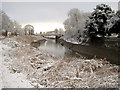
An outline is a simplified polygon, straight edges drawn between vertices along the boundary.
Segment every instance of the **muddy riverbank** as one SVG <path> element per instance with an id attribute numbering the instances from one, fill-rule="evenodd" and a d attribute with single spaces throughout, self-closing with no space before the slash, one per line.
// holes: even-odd
<path id="1" fill-rule="evenodd" d="M 106 61 L 107 60 L 114 64 L 120 65 L 120 61 L 119 63 L 120 57 L 120 48 L 118 47 L 112 48 L 97 46 L 87 45 L 75 44 L 68 42 L 64 41 L 66 40 L 61 39 L 57 40 L 63 45 L 67 47 L 72 50 L 72 51 L 77 52 L 84 56 L 86 56 L 86 57 L 91 59 L 92 58 L 96 56 L 98 58 L 100 58 L 105 59 L 106 57 Z"/>

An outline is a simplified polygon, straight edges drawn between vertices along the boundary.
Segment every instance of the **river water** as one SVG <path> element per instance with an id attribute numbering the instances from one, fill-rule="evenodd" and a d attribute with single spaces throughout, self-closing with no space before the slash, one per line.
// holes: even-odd
<path id="1" fill-rule="evenodd" d="M 72 51 L 66 47 L 64 46 L 63 46 L 54 39 L 47 39 L 47 41 L 46 41 L 40 45 L 39 49 L 47 52 L 56 56 L 57 57 L 66 57 L 64 56 L 69 57 L 80 57 L 81 55 L 77 53 Z"/>
<path id="2" fill-rule="evenodd" d="M 84 58 L 82 57 L 86 58 L 90 59 L 90 58 L 94 57 L 94 55 L 88 56 L 89 54 L 88 52 L 88 55 L 83 55 L 82 53 L 82 56 L 79 52 L 79 54 L 76 52 L 71 50 L 65 46 L 62 45 L 54 39 L 47 39 L 47 41 L 43 42 L 45 43 L 40 44 L 39 49 L 41 50 L 49 53 L 52 54 L 57 57 L 62 57 L 62 58 L 66 57 L 71 58 L 69 57 L 78 58 Z M 119 56 L 117 56 L 115 57 L 116 54 L 117 53 L 119 52 L 114 50 L 114 52 L 111 50 L 104 48 L 100 48 L 104 53 L 100 55 L 104 55 L 100 57 L 102 58 L 106 57 L 106 53 L 110 58 L 111 59 L 108 59 L 111 63 L 116 64 L 120 64 L 118 62 L 118 58 L 116 58 L 117 57 Z M 94 54 L 95 52 L 95 55 L 99 56 L 99 52 L 100 52 L 99 48 L 94 47 L 96 48 L 90 48 L 92 49 L 84 47 L 83 50 L 84 50 L 88 49 L 89 51 L 90 52 Z M 82 51 L 82 48 L 80 47 L 77 48 L 81 48 Z M 114 57 L 113 59 L 113 55 L 114 55 L 115 59 Z M 111 57 L 110 55 L 111 53 Z M 108 51 L 105 51 L 106 50 Z"/>

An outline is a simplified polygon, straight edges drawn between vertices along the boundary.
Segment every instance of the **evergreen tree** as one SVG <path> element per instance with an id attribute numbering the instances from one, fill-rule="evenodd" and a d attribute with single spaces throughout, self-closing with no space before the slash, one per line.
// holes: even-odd
<path id="1" fill-rule="evenodd" d="M 108 25 L 110 34 L 111 33 L 120 33 L 120 10 L 118 11 L 117 11 L 115 16 L 111 18 L 109 24 Z"/>
<path id="2" fill-rule="evenodd" d="M 99 4 L 99 6 L 98 4 L 92 13 L 90 17 L 89 15 L 89 18 L 86 22 L 86 27 L 85 25 L 86 30 L 87 31 L 85 31 L 90 38 L 99 37 L 97 36 L 103 37 L 108 33 L 107 24 L 109 22 L 110 18 L 112 18 L 114 16 L 114 12 L 111 8 L 111 7 L 105 4 Z"/>

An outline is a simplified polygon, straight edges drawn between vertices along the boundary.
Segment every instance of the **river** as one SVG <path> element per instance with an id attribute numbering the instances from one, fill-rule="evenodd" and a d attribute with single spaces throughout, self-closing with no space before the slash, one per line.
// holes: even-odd
<path id="1" fill-rule="evenodd" d="M 46 41 L 39 46 L 39 49 L 47 52 L 56 56 L 57 57 L 80 57 L 81 55 L 77 53 L 72 51 L 66 47 L 64 46 L 63 46 L 54 39 L 47 39 L 47 41 Z"/>

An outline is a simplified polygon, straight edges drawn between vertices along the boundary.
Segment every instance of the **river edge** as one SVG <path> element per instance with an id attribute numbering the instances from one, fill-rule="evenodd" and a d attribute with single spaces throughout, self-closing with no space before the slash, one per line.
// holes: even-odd
<path id="1" fill-rule="evenodd" d="M 111 63 L 114 64 L 120 65 L 120 61 L 119 63 L 120 58 L 120 54 L 119 51 L 120 53 L 120 48 L 113 48 L 115 49 L 111 48 L 107 48 L 99 46 L 85 45 L 85 42 L 84 45 L 80 44 L 76 44 L 69 42 L 68 42 L 63 39 L 58 39 L 58 42 L 62 44 L 60 45 L 63 45 L 67 47 L 71 50 L 80 54 L 88 58 L 92 59 L 93 57 L 102 58 L 100 59 L 105 59 Z"/>
<path id="2" fill-rule="evenodd" d="M 31 46 L 30 44 L 31 40 L 31 38 L 27 37 L 28 41 L 24 38 L 19 37 L 17 38 L 12 38 L 2 42 L 4 44 L 11 48 L 10 49 L 7 53 L 5 52 L 3 53 L 3 57 L 5 53 L 5 62 L 9 62 L 10 63 L 5 66 L 9 67 L 9 69 L 12 74 L 19 73 L 23 73 L 26 77 L 27 80 L 29 80 L 31 85 L 35 88 L 47 87 L 51 88 L 60 87 L 60 88 L 67 87 L 71 88 L 75 87 L 78 88 L 82 88 L 89 87 L 87 88 L 102 87 L 109 87 L 114 88 L 118 87 L 117 79 L 118 75 L 118 72 L 117 74 L 118 67 L 114 65 L 112 65 L 105 61 L 99 61 L 96 59 L 86 60 L 82 59 L 66 58 L 61 59 L 54 56 L 48 53 L 44 53 L 44 51 L 39 51 L 39 49 Z M 102 75 L 97 73 L 104 73 L 104 79 L 108 82 L 106 83 L 101 79 L 103 79 Z M 110 81 L 111 78 L 114 81 Z M 8 42 L 8 41 L 12 43 L 11 44 L 9 43 Z M 97 82 L 96 80 L 98 79 L 99 81 Z M 95 70 L 99 70 L 99 72 L 97 71 Z M 104 70 L 104 71 L 101 70 L 105 69 Z M 107 73 L 105 72 L 108 71 Z M 85 76 L 82 75 L 84 74 Z M 87 64 L 87 68 L 86 66 Z"/>

